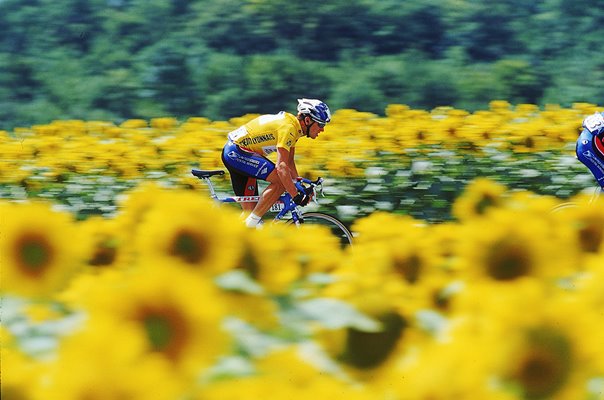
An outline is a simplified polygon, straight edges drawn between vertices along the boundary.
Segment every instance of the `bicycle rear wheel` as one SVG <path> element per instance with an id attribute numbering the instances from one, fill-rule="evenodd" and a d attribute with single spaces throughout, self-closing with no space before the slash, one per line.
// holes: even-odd
<path id="1" fill-rule="evenodd" d="M 304 223 L 320 225 L 328 227 L 334 236 L 338 238 L 342 247 L 352 245 L 353 235 L 343 222 L 330 215 L 319 212 L 308 212 L 303 214 Z M 294 220 L 288 220 L 286 224 L 293 224 Z"/>

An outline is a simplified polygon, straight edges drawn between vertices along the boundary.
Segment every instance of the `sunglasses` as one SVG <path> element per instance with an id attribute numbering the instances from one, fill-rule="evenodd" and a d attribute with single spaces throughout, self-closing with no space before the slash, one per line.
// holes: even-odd
<path id="1" fill-rule="evenodd" d="M 311 122 L 311 126 L 313 122 L 314 123 L 316 123 L 320 128 L 324 128 L 326 124 L 324 123 L 318 122 L 314 120 L 311 119 L 312 123 Z"/>

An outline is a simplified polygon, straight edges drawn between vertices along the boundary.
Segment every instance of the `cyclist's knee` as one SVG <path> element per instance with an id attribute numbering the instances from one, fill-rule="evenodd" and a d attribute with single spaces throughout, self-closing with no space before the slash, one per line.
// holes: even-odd
<path id="1" fill-rule="evenodd" d="M 272 184 L 277 184 L 282 185 L 281 181 L 279 177 L 277 169 L 275 169 L 267 176 L 266 181 Z"/>

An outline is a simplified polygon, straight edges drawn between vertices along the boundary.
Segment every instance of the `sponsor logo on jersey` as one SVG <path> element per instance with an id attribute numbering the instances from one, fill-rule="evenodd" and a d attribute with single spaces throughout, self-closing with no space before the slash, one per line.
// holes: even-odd
<path id="1" fill-rule="evenodd" d="M 275 135 L 271 133 L 269 134 L 265 134 L 250 138 L 244 138 L 239 141 L 239 145 L 244 147 L 248 147 L 251 145 L 265 142 L 273 140 L 276 140 Z"/>
<path id="2" fill-rule="evenodd" d="M 600 172 L 604 173 L 604 163 L 594 154 L 590 151 L 589 150 L 582 153 L 582 154 L 585 158 L 590 160 L 599 170 Z"/>

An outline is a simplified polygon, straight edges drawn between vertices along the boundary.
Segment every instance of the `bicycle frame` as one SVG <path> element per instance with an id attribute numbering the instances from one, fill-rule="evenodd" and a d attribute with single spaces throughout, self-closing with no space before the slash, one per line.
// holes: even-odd
<path id="1" fill-rule="evenodd" d="M 208 187 L 210 192 L 210 197 L 216 201 L 223 203 L 254 203 L 259 201 L 260 196 L 231 196 L 220 198 L 217 193 L 210 178 L 216 175 L 224 175 L 225 171 L 221 170 L 206 171 L 193 169 L 191 173 L 195 176 L 203 180 Z M 302 208 L 295 204 L 290 194 L 285 191 L 280 197 L 271 207 L 270 211 L 278 212 L 273 220 L 283 220 L 287 214 L 290 213 L 293 221 L 296 225 L 304 222 Z M 299 178 L 295 184 L 297 189 L 304 190 L 303 184 L 308 185 L 313 188 L 313 197 L 316 202 L 316 187 L 322 188 L 323 178 L 318 178 L 315 182 L 305 178 Z"/>

